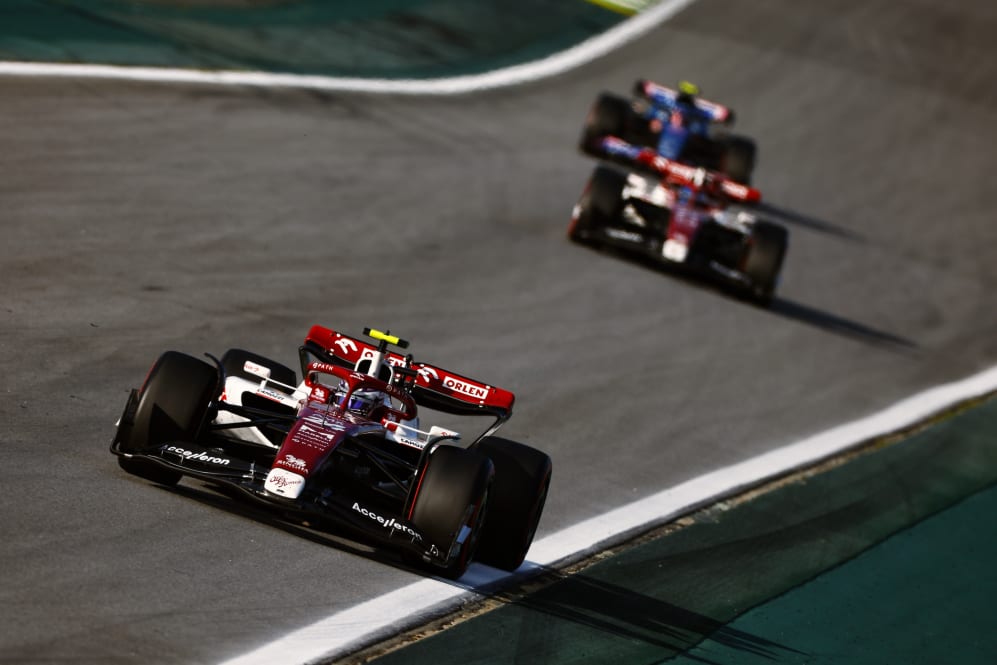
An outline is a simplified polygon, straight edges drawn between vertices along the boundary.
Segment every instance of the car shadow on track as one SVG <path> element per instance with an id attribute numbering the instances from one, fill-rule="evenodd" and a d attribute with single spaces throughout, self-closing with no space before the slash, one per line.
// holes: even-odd
<path id="1" fill-rule="evenodd" d="M 536 631 L 538 636 L 550 631 L 550 622 L 567 622 L 652 647 L 656 659 L 680 654 L 708 638 L 731 649 L 776 662 L 789 654 L 804 655 L 800 651 L 756 635 L 726 627 L 724 623 L 702 614 L 611 583 L 581 574 L 564 578 L 547 588 L 515 602 L 520 607 L 545 616 L 547 620 L 533 618 L 523 622 L 524 629 Z"/>
<path id="2" fill-rule="evenodd" d="M 762 306 L 739 294 L 721 281 L 674 266 L 663 264 L 648 257 L 612 247 L 598 248 L 583 248 L 609 255 L 632 264 L 680 281 L 686 285 L 750 307 L 815 327 L 827 332 L 899 353 L 910 353 L 918 350 L 918 345 L 910 339 L 813 307 L 776 295 L 767 306 Z"/>
<path id="3" fill-rule="evenodd" d="M 910 339 L 877 329 L 843 317 L 783 298 L 775 297 L 767 309 L 774 314 L 812 325 L 828 332 L 899 352 L 912 352 L 918 350 L 918 345 Z"/>
<path id="4" fill-rule="evenodd" d="M 814 231 L 833 236 L 847 241 L 864 243 L 868 240 L 863 236 L 853 231 L 826 221 L 785 208 L 765 202 L 754 205 L 753 210 L 774 221 L 780 222 L 805 228 Z"/>
<path id="5" fill-rule="evenodd" d="M 288 520 L 263 507 L 257 506 L 236 495 L 227 494 L 223 488 L 216 488 L 208 484 L 201 484 L 196 480 L 190 480 L 190 484 L 181 484 L 171 487 L 159 486 L 164 490 L 198 502 L 282 531 L 305 540 L 425 577 L 433 576 L 431 571 L 407 565 L 395 551 L 385 548 L 374 542 L 366 540 L 360 531 L 355 532 L 347 526 L 334 529 Z"/>
<path id="6" fill-rule="evenodd" d="M 807 654 L 769 639 L 725 626 L 725 622 L 613 583 L 580 573 L 572 574 L 527 564 L 532 573 L 517 575 L 521 584 L 510 584 L 507 578 L 493 588 L 479 587 L 474 590 L 488 599 L 483 612 L 455 625 L 439 624 L 421 630 L 438 638 L 412 642 L 411 636 L 400 634 L 394 643 L 374 645 L 372 649 L 389 654 L 373 661 L 382 664 L 445 662 L 455 654 L 469 654 L 467 645 L 474 645 L 473 653 L 487 652 L 492 662 L 512 662 L 523 653 L 534 654 L 539 662 L 566 663 L 602 656 L 616 662 L 659 662 L 680 654 L 697 661 L 687 651 L 707 639 L 744 655 L 776 662 L 799 659 Z M 373 652 L 360 651 L 346 661 L 350 664 L 368 662 Z"/>

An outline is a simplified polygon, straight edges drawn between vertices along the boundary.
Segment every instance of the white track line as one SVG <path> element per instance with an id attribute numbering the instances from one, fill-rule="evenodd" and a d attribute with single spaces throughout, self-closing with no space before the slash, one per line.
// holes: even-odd
<path id="1" fill-rule="evenodd" d="M 979 374 L 918 393 L 878 413 L 826 431 L 746 461 L 701 476 L 550 535 L 535 543 L 521 572 L 544 567 L 564 565 L 624 540 L 628 534 L 659 525 L 760 483 L 833 456 L 876 437 L 905 428 L 962 401 L 997 390 L 997 366 Z M 232 660 L 223 665 L 252 665 L 272 663 L 305 663 L 319 659 L 331 659 L 451 611 L 480 596 L 473 591 L 509 575 L 475 563 L 461 580 L 462 588 L 434 579 L 425 579 L 333 615 Z"/>
<path id="2" fill-rule="evenodd" d="M 454 95 L 516 85 L 561 74 L 598 58 L 641 36 L 689 5 L 696 0 L 664 0 L 644 12 L 624 21 L 613 28 L 564 51 L 540 60 L 482 74 L 426 80 L 365 79 L 285 74 L 245 71 L 219 71 L 101 65 L 15 62 L 0 61 L 0 75 L 115 79 L 150 82 L 187 83 L 233 86 L 252 86 L 392 94 L 425 95 Z"/>

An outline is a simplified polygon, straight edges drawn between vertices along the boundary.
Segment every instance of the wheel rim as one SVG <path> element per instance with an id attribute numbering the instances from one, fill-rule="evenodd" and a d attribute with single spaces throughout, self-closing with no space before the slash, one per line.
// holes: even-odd
<path id="1" fill-rule="evenodd" d="M 463 523 L 456 535 L 448 556 L 448 560 L 460 566 L 464 566 L 471 559 L 479 541 L 481 532 L 487 515 L 487 505 L 488 491 L 487 489 L 478 502 L 468 506 Z"/>

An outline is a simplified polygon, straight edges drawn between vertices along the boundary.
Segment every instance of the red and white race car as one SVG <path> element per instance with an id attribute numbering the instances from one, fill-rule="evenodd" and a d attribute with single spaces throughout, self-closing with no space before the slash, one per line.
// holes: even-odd
<path id="1" fill-rule="evenodd" d="M 633 145 L 619 139 L 608 139 L 605 146 L 609 154 L 616 154 L 637 169 L 629 174 L 603 164 L 596 168 L 573 211 L 568 233 L 570 240 L 595 246 L 610 245 L 637 252 L 667 264 L 689 268 L 719 280 L 763 304 L 769 303 L 775 291 L 788 245 L 788 231 L 781 225 L 759 218 L 749 205 L 760 201 L 762 194 L 758 190 L 730 179 L 723 174 L 669 160 L 651 149 Z"/>
<path id="2" fill-rule="evenodd" d="M 406 349 L 408 342 L 388 333 L 364 329 L 374 344 L 314 325 L 299 350 L 302 380 L 289 367 L 250 352 L 233 348 L 211 363 L 174 351 L 165 352 L 154 364 L 141 388 L 131 392 L 110 448 L 125 471 L 157 483 L 174 486 L 184 475 L 200 479 L 273 508 L 278 515 L 321 529 L 348 526 L 401 551 L 408 560 L 452 578 L 462 575 L 472 559 L 510 571 L 520 567 L 533 540 L 545 503 L 551 475 L 551 458 L 537 449 L 492 435 L 511 416 L 514 397 L 511 392 L 388 350 L 389 345 Z M 466 447 L 457 446 L 461 434 L 449 428 L 420 425 L 419 406 L 442 414 L 490 416 L 495 421 Z"/>

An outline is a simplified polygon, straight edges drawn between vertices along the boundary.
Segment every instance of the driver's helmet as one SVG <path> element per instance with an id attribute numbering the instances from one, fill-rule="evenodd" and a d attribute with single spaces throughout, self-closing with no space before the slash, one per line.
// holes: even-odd
<path id="1" fill-rule="evenodd" d="M 678 94 L 676 100 L 678 104 L 686 104 L 692 106 L 695 104 L 695 98 L 700 92 L 698 86 L 688 81 L 683 80 L 678 83 Z"/>
<path id="2" fill-rule="evenodd" d="M 390 398 L 382 392 L 377 390 L 364 390 L 360 389 L 353 392 L 349 399 L 349 403 L 345 405 L 345 410 L 363 417 L 369 417 L 377 407 L 390 403 Z M 377 378 L 390 384 L 393 378 L 393 370 L 389 363 L 383 363 L 378 367 Z M 366 374 L 371 369 L 371 362 L 370 358 L 363 358 L 356 363 L 354 370 Z M 337 404 L 341 403 L 348 389 L 348 384 L 343 380 L 336 391 Z"/>
<path id="3" fill-rule="evenodd" d="M 348 404 L 344 405 L 345 410 L 363 417 L 369 416 L 377 406 L 381 406 L 384 402 L 385 398 L 384 394 L 376 390 L 356 390 L 350 396 Z M 340 404 L 348 391 L 348 385 L 345 381 L 341 381 L 335 393 L 336 404 Z"/>

